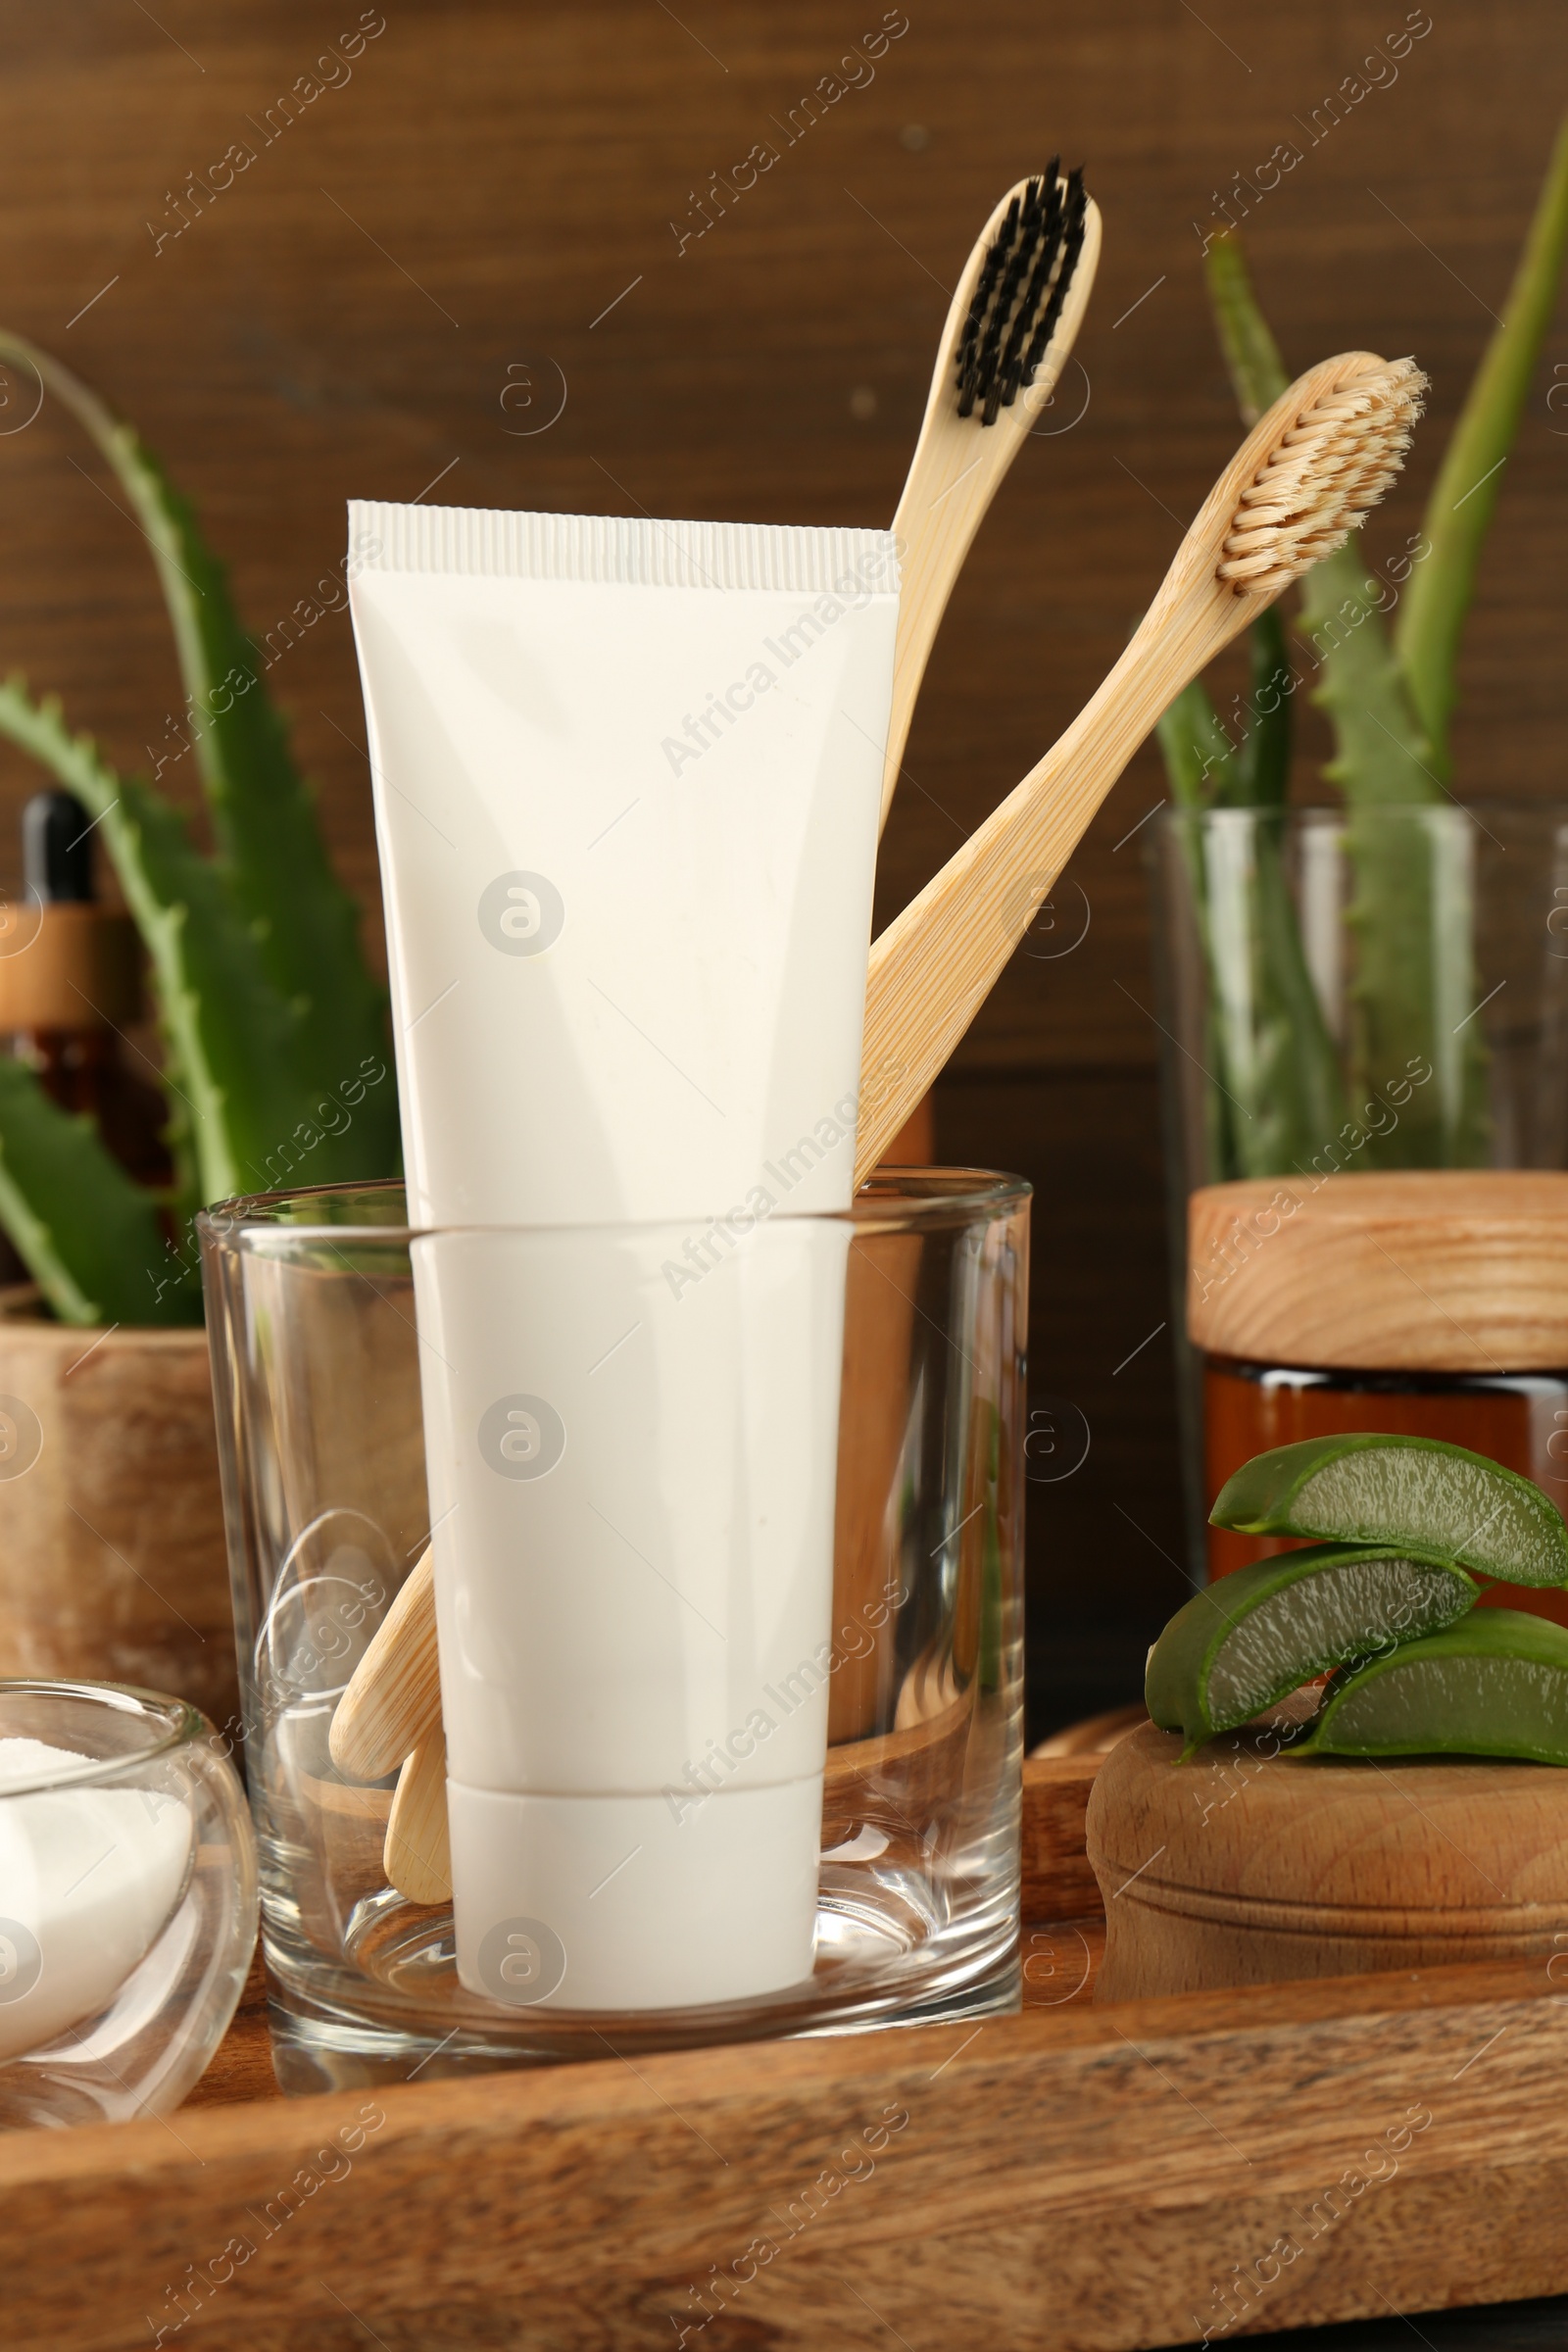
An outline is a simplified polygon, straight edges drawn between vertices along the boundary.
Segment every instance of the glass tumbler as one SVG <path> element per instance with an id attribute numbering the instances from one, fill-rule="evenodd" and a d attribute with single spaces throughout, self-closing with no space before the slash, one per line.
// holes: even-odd
<path id="1" fill-rule="evenodd" d="M 261 1197 L 205 1215 L 203 1250 L 277 2074 L 290 2092 L 557 2059 L 949 2019 L 1016 2005 L 1022 1734 L 1022 1456 L 1029 1187 L 984 1171 L 902 1169 L 871 1182 L 844 1214 L 662 1227 L 415 1233 L 396 1183 Z M 330 1726 L 357 1667 L 426 1546 L 433 1547 L 456 1905 L 444 1886 L 400 1893 L 386 1865 L 396 1775 L 363 1783 L 333 1764 Z M 465 1842 L 493 1818 L 502 1872 L 514 1848 L 571 1916 L 490 1919 L 464 1890 Z M 761 1990 L 727 1991 L 722 1953 L 805 1888 L 804 1931 Z M 541 1554 L 509 1533 L 574 1493 L 593 1543 Z M 692 1868 L 724 1822 L 758 1821 L 716 1872 Z M 559 1788 L 602 1792 L 551 1846 Z M 480 1735 L 511 1771 L 473 1793 Z M 660 1755 L 657 1789 L 623 1793 L 641 1752 Z M 655 1651 L 679 1635 L 686 1678 L 655 1674 Z M 753 1340 L 714 1363 L 707 1351 L 738 1319 Z M 495 1589 L 463 1579 L 481 1554 Z M 650 1955 L 632 1930 L 662 1919 Z M 638 1391 L 645 1359 L 664 1386 Z"/>
<path id="2" fill-rule="evenodd" d="M 243 1790 L 205 1718 L 181 1700 L 116 1685 L 0 1681 L 0 2127 L 91 2123 L 172 2113 L 203 2073 L 234 2014 L 254 1949 L 257 1924 L 256 1857 Z"/>

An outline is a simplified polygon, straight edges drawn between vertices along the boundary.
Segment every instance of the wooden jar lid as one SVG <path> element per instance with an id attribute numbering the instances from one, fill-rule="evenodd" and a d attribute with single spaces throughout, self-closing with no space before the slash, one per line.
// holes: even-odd
<path id="1" fill-rule="evenodd" d="M 1244 1180 L 1200 1189 L 1190 1198 L 1187 1309 L 1190 1336 L 1204 1350 L 1266 1364 L 1469 1373 L 1568 1368 L 1568 1172 L 1486 1171 L 1348 1172 L 1321 1180 L 1296 1177 Z"/>
<path id="2" fill-rule="evenodd" d="M 1183 1764 L 1180 1738 L 1148 1725 L 1112 1748 L 1097 1778 L 1088 1812 L 1088 1854 L 1106 1903 L 1107 1945 L 1098 1997 L 1119 1999 L 1242 1984 L 1568 1950 L 1568 1770 L 1528 1764 L 1424 1758 L 1376 1761 L 1273 1756 L 1245 1735 L 1216 1741 Z"/>
<path id="3" fill-rule="evenodd" d="M 140 999 L 138 939 L 129 916 L 107 913 L 92 904 L 8 905 L 0 921 L 0 1034 L 33 1030 L 122 1026 L 138 1018 Z"/>

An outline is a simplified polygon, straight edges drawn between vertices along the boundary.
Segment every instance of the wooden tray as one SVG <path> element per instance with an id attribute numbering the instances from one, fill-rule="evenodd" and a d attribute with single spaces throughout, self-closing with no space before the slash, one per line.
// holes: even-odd
<path id="1" fill-rule="evenodd" d="M 1067 1756 L 1026 1767 L 1026 2014 L 961 2026 L 671 2055 L 284 2102 L 273 2094 L 259 1986 L 193 2101 L 171 2121 L 0 2136 L 0 2236 L 7 2341 L 70 2352 L 195 2341 L 215 2352 L 336 2352 L 377 2343 L 390 2352 L 526 2346 L 561 2352 L 699 2344 L 708 2352 L 778 2346 L 1096 2352 L 1568 2289 L 1568 1961 L 1446 1968 L 1096 2007 L 1088 2001 L 1102 1920 L 1083 1852 L 1083 1813 L 1100 1756 Z"/>

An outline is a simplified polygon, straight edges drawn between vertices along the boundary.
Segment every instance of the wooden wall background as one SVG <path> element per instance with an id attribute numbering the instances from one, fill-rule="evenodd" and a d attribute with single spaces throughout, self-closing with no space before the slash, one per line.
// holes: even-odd
<path id="1" fill-rule="evenodd" d="M 355 0 L 78 0 L 52 11 L 4 0 L 0 104 L 0 317 L 69 360 L 139 423 L 202 510 L 260 637 L 334 578 L 348 495 L 564 509 L 863 523 L 890 517 L 916 429 L 952 278 L 996 195 L 1057 148 L 1085 163 L 1107 226 L 1101 281 L 1058 429 L 1026 451 L 982 535 L 937 649 L 884 855 L 882 900 L 891 912 L 1044 749 L 1108 666 L 1238 431 L 1200 296 L 1198 223 L 1218 225 L 1214 197 L 1291 139 L 1306 153 L 1246 223 L 1259 284 L 1294 364 L 1358 344 L 1421 357 L 1436 387 L 1408 484 L 1373 536 L 1391 545 L 1413 527 L 1438 445 L 1500 301 L 1568 81 L 1555 0 L 1322 0 L 1313 8 L 1184 0 L 906 0 L 907 30 L 723 219 L 677 250 L 700 194 L 884 20 L 880 0 L 594 0 L 526 9 L 513 0 L 379 0 L 364 21 L 384 25 L 346 69 L 316 62 L 362 22 Z M 942 1152 L 1022 1170 L 1037 1184 L 1033 1385 L 1086 1416 L 1091 1451 L 1073 1477 L 1030 1489 L 1034 1728 L 1136 1692 L 1145 1646 L 1182 1587 L 1171 1361 L 1164 1334 L 1123 1361 L 1167 1315 L 1155 1066 L 1139 820 L 1163 791 L 1148 752 L 1115 790 L 1070 872 L 1092 918 L 1071 954 L 1019 953 L 940 1092 Z M 14 382 L 0 407 L 0 666 L 21 666 L 127 763 L 167 749 L 179 692 L 144 548 L 88 452 Z M 1553 334 L 1506 482 L 1466 660 L 1458 771 L 1476 794 L 1561 790 L 1568 592 L 1568 418 L 1546 405 L 1568 333 Z M 270 673 L 315 777 L 333 850 L 380 928 L 360 705 L 347 622 L 329 612 L 303 632 Z M 1431 27 L 1343 122 L 1308 145 L 1312 111 L 1408 20 Z M 257 159 L 174 236 L 178 194 L 238 141 Z M 0 879 L 13 868 L 14 811 L 34 780 L 9 753 L 0 766 Z M 264 146 L 267 109 L 309 74 L 336 80 Z M 1057 944 L 1084 919 L 1069 886 Z"/>

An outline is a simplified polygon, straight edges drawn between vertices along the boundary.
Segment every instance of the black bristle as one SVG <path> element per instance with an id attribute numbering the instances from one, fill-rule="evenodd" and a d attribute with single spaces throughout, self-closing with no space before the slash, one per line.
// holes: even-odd
<path id="1" fill-rule="evenodd" d="M 1082 249 L 1087 200 L 1081 168 L 1070 172 L 1064 185 L 1054 157 L 1042 176 L 1029 179 L 1021 197 L 1014 197 L 985 256 L 956 355 L 958 416 L 967 417 L 980 408 L 980 422 L 989 426 L 1034 375 L 1046 355 Z"/>

